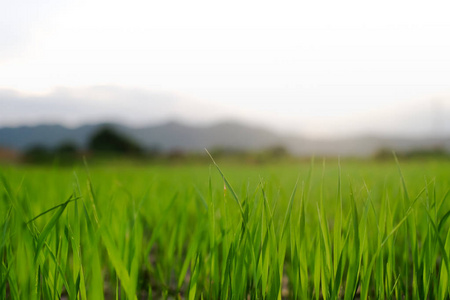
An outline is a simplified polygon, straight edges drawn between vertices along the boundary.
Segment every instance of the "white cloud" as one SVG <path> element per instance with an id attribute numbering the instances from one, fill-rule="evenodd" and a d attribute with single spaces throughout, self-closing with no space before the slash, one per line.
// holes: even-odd
<path id="1" fill-rule="evenodd" d="M 25 94 L 10 90 L 0 90 L 0 104 L 3 108 L 0 112 L 0 126 L 13 126 L 26 124 L 53 123 L 61 123 L 71 126 L 79 125 L 84 123 L 109 121 L 129 124 L 130 125 L 139 126 L 172 120 L 179 120 L 187 122 L 210 122 L 219 118 L 228 118 L 232 116 L 228 108 L 220 105 L 215 105 L 192 99 L 182 95 L 164 92 L 149 91 L 141 89 L 132 89 L 113 86 L 95 86 L 86 88 L 58 88 L 49 93 L 39 94 Z"/>
<path id="2" fill-rule="evenodd" d="M 202 101 L 185 94 L 177 94 L 164 91 L 154 91 L 142 89 L 133 89 L 114 86 L 95 86 L 86 88 L 58 88 L 49 93 L 39 94 L 26 94 L 11 90 L 0 90 L 0 126 L 14 126 L 26 124 L 32 125 L 43 123 L 62 123 L 73 127 L 85 123 L 116 122 L 136 126 L 161 123 L 174 120 L 194 124 L 207 124 L 225 120 L 235 120 L 272 129 L 279 132 L 302 134 L 312 137 L 333 137 L 366 134 L 409 135 L 450 134 L 450 93 L 417 99 L 413 101 L 374 103 L 365 106 L 364 101 L 356 107 L 350 107 L 342 102 L 319 102 L 306 105 L 299 110 L 297 105 L 285 99 L 294 99 L 297 95 L 288 93 L 280 94 L 275 90 L 267 90 L 259 95 L 261 101 L 245 102 L 246 92 L 242 91 L 242 99 L 236 99 L 225 104 L 221 102 Z M 268 101 L 277 97 L 281 100 Z"/>
<path id="3" fill-rule="evenodd" d="M 450 29 L 450 20 L 447 15 L 450 5 L 445 2 L 419 3 L 408 1 L 379 1 L 375 3 L 356 1 L 271 2 L 265 1 L 229 1 L 221 3 L 206 1 L 118 1 L 96 0 L 27 2 L 9 1 L 0 13 L 0 40 L 4 46 L 0 52 L 0 88 L 18 91 L 17 97 L 0 114 L 4 123 L 15 123 L 46 118 L 72 123 L 105 118 L 124 118 L 127 123 L 178 117 L 193 122 L 205 122 L 232 117 L 268 125 L 279 130 L 294 128 L 312 134 L 352 133 L 362 129 L 387 131 L 389 122 L 369 121 L 375 112 L 391 105 L 409 108 L 415 99 L 428 99 L 439 93 L 450 94 L 450 40 L 446 38 Z M 370 125 L 352 126 L 358 118 Z M 67 87 L 58 91 L 57 86 Z"/>

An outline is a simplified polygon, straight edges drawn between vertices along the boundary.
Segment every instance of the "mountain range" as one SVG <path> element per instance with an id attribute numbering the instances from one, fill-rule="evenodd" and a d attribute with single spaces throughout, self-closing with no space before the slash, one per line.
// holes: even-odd
<path id="1" fill-rule="evenodd" d="M 267 129 L 230 121 L 218 123 L 207 126 L 195 126 L 172 122 L 151 126 L 136 128 L 118 124 L 93 124 L 70 128 L 59 125 L 43 125 L 0 128 L 0 148 L 22 151 L 33 146 L 38 145 L 53 148 L 64 142 L 71 142 L 82 148 L 86 148 L 90 137 L 102 127 L 108 126 L 136 141 L 146 149 L 158 149 L 166 152 L 175 150 L 196 152 L 201 151 L 205 148 L 210 149 L 221 148 L 237 150 L 255 150 L 278 146 L 282 146 L 293 154 L 302 156 L 313 155 L 367 156 L 375 154 L 378 150 L 385 149 L 399 151 L 422 150 L 440 148 L 450 152 L 450 137 L 426 137 L 416 138 L 373 136 L 362 136 L 334 139 L 313 139 L 291 134 L 280 134 Z"/>

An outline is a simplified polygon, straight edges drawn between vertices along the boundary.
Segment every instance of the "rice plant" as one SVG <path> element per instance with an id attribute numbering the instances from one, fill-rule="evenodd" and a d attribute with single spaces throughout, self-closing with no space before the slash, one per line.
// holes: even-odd
<path id="1" fill-rule="evenodd" d="M 213 159 L 211 165 L 133 166 L 77 166 L 73 168 L 0 166 L 0 299 L 300 299 L 448 299 L 450 286 L 449 188 L 450 164 L 447 160 L 432 160 L 396 162 L 394 158 L 391 162 L 327 160 L 259 166 L 216 163 Z"/>

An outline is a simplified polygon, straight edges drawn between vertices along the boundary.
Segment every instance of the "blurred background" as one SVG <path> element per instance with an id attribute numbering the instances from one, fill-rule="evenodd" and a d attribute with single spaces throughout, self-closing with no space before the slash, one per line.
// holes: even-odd
<path id="1" fill-rule="evenodd" d="M 0 18 L 0 162 L 67 162 L 84 157 L 130 157 L 134 159 L 169 160 L 204 159 L 206 147 L 215 157 L 230 156 L 257 162 L 283 157 L 335 156 L 369 158 L 384 158 L 394 151 L 403 156 L 448 156 L 450 149 L 450 41 L 447 37 L 450 32 L 449 5 L 445 2 L 421 3 L 406 1 L 368 3 L 357 1 L 334 2 L 330 1 L 300 2 L 229 1 L 222 3 L 207 1 L 114 1 L 107 0 L 73 1 L 50 0 L 39 1 L 24 0 L 3 2 Z"/>

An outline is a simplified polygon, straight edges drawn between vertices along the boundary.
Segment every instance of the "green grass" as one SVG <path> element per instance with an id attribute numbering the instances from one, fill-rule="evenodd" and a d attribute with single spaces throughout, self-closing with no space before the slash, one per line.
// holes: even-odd
<path id="1" fill-rule="evenodd" d="M 121 165 L 77 166 L 73 168 L 9 166 L 0 167 L 0 299 L 59 299 L 66 296 L 72 299 L 158 299 L 162 298 L 211 299 L 275 299 L 287 298 L 308 299 L 400 298 L 411 299 L 448 299 L 450 290 L 450 203 L 450 162 L 446 160 L 413 160 L 397 163 L 393 158 L 389 161 L 351 161 L 281 162 L 271 165 L 240 165 L 236 163 L 222 163 L 206 165 Z"/>

